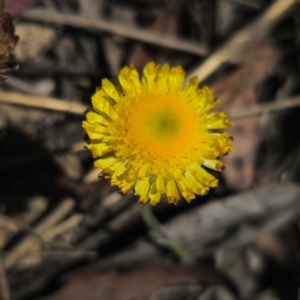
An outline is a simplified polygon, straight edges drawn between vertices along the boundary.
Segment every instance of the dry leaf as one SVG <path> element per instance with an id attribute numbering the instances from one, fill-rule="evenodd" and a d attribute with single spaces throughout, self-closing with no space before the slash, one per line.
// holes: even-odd
<path id="1" fill-rule="evenodd" d="M 125 272 L 109 271 L 101 273 L 91 268 L 87 268 L 76 274 L 73 273 L 68 276 L 68 284 L 64 287 L 43 300 L 82 300 L 80 299 L 91 300 L 101 299 L 110 300 L 139 300 L 146 299 L 154 293 L 163 288 L 181 284 L 201 284 L 205 286 L 210 284 L 219 285 L 226 283 L 226 279 L 222 273 L 215 270 L 211 267 L 206 265 L 202 265 L 197 269 L 187 268 L 180 266 L 160 266 L 151 265 L 138 268 L 129 272 Z"/>
<path id="2" fill-rule="evenodd" d="M 253 45 L 247 50 L 232 58 L 231 61 L 240 64 L 240 68 L 231 74 L 219 80 L 213 84 L 214 95 L 221 100 L 218 110 L 224 110 L 228 112 L 233 107 L 240 107 L 250 105 L 257 102 L 256 88 L 272 71 L 283 55 L 274 45 L 267 42 L 263 43 L 260 42 Z M 258 116 L 249 118 L 236 120 L 234 126 L 227 131 L 234 138 L 233 145 L 235 151 L 228 156 L 223 158 L 227 170 L 223 173 L 227 184 L 231 188 L 238 190 L 243 190 L 248 189 L 254 185 L 255 177 L 255 168 L 256 156 L 260 143 L 264 136 L 264 127 Z"/>

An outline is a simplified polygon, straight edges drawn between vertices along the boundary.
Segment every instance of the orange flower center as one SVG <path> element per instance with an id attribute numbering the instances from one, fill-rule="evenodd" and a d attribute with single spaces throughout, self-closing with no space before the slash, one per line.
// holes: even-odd
<path id="1" fill-rule="evenodd" d="M 149 153 L 152 158 L 168 158 L 182 152 L 185 148 L 191 144 L 195 135 L 196 129 L 195 115 L 192 109 L 175 95 L 162 96 L 160 95 L 148 95 L 140 101 L 135 102 L 131 107 L 128 117 L 128 133 L 134 143 L 139 146 L 145 151 Z"/>

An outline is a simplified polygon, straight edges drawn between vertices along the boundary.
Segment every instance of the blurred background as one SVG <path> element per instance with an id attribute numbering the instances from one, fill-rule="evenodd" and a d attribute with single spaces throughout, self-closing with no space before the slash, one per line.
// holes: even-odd
<path id="1" fill-rule="evenodd" d="M 0 71 L 2 84 L 0 94 L 0 299 L 9 300 L 141 300 L 214 300 L 255 299 L 264 300 L 299 299 L 300 225 L 300 62 L 300 4 L 294 0 L 56 0 L 0 0 Z M 198 197 L 190 204 L 182 201 L 175 206 L 163 201 L 153 208 L 154 219 L 149 223 L 143 221 L 142 208 L 133 193 L 123 197 L 105 179 L 98 179 L 90 153 L 83 148 L 85 135 L 81 125 L 85 111 L 90 105 L 90 98 L 103 77 L 115 82 L 121 67 L 132 64 L 140 71 L 148 61 L 183 67 L 188 78 L 198 75 L 202 85 L 210 85 L 221 102 L 217 109 L 224 110 L 235 123 L 228 133 L 233 136 L 234 152 L 223 158 L 227 170 L 217 175 L 221 183 L 205 197 Z"/>

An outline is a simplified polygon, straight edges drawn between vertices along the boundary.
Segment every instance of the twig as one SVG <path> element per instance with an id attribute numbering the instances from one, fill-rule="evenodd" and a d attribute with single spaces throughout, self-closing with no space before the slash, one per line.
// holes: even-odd
<path id="1" fill-rule="evenodd" d="M 50 245 L 55 248 L 63 248 L 63 251 L 75 251 L 73 247 L 65 243 L 61 242 L 54 242 L 53 240 L 55 237 L 68 231 L 79 225 L 83 219 L 83 215 L 79 214 L 75 214 L 66 220 L 53 227 L 52 227 L 42 234 L 38 233 L 36 230 L 25 223 L 13 219 L 7 216 L 0 214 L 0 227 L 5 232 L 9 232 L 9 238 L 18 232 L 23 231 L 31 235 L 41 242 L 45 244 Z M 9 239 L 5 237 L 1 242 L 0 246 L 4 249 L 5 243 Z"/>
<path id="2" fill-rule="evenodd" d="M 18 232 L 21 228 L 21 225 L 8 217 L 4 216 L 5 215 L 0 214 L 0 228 L 2 228 L 10 232 L 14 233 Z"/>
<path id="3" fill-rule="evenodd" d="M 51 228 L 66 216 L 73 208 L 75 204 L 72 199 L 66 199 L 49 215 L 35 228 L 35 234 L 42 235 L 43 233 Z M 31 235 L 27 237 L 10 252 L 7 255 L 3 261 L 4 268 L 9 269 L 22 257 L 32 249 L 38 249 L 40 244 L 40 239 L 35 235 Z"/>
<path id="4" fill-rule="evenodd" d="M 242 51 L 247 48 L 256 41 L 265 38 L 265 37 L 276 22 L 281 19 L 296 1 L 297 0 L 277 0 L 268 8 L 266 12 L 261 15 L 258 19 L 246 27 L 240 30 L 235 34 L 222 46 L 207 59 L 187 77 L 187 80 L 194 76 L 198 76 L 201 82 L 210 75 L 223 63 L 230 60 Z"/>
<path id="5" fill-rule="evenodd" d="M 22 230 L 26 230 L 28 232 L 32 232 L 35 234 L 33 229 L 29 225 L 40 217 L 41 215 L 46 209 L 48 205 L 47 199 L 41 196 L 38 196 L 31 199 L 28 204 L 26 211 L 18 215 L 13 218 L 0 214 L 0 248 L 3 249 L 10 239 L 15 236 L 15 234 Z"/>
<path id="6" fill-rule="evenodd" d="M 82 151 L 86 151 L 85 147 L 87 144 L 86 142 L 82 141 L 83 142 L 78 142 L 73 144 L 69 149 L 71 153 L 77 153 Z"/>
<path id="7" fill-rule="evenodd" d="M 55 226 L 45 232 L 44 231 L 43 237 L 46 241 L 50 241 L 56 237 L 57 236 L 77 226 L 81 223 L 83 219 L 83 215 L 81 214 L 75 214 L 63 222 L 62 222 Z"/>
<path id="8" fill-rule="evenodd" d="M 21 105 L 35 108 L 51 110 L 58 111 L 66 113 L 81 115 L 89 108 L 86 105 L 74 102 L 52 98 L 20 94 L 22 93 L 4 92 L 0 92 L 0 102 L 11 104 Z"/>
<path id="9" fill-rule="evenodd" d="M 0 255 L 0 299 L 3 300 L 11 300 L 10 293 L 9 287 L 7 283 L 6 276 L 2 261 L 2 257 Z"/>
<path id="10" fill-rule="evenodd" d="M 243 5 L 249 7 L 256 9 L 260 9 L 262 6 L 263 5 L 259 2 L 251 1 L 252 2 L 245 0 L 229 0 L 234 3 Z"/>
<path id="11" fill-rule="evenodd" d="M 201 56 L 204 56 L 208 54 L 208 49 L 202 44 L 190 42 L 185 40 L 172 38 L 167 36 L 160 35 L 153 33 L 148 30 L 145 30 L 134 27 L 130 27 L 127 25 L 113 22 L 109 22 L 102 19 L 93 19 L 83 16 L 79 16 L 42 9 L 27 10 L 23 15 L 24 19 L 42 22 L 48 22 L 61 25 L 66 25 L 89 30 L 108 32 L 120 36 L 163 47 L 185 52 Z"/>
<path id="12" fill-rule="evenodd" d="M 74 259 L 78 258 L 79 259 L 92 259 L 97 257 L 97 252 L 95 251 L 88 251 L 73 249 L 75 250 L 45 250 L 32 252 L 32 251 L 22 258 L 15 264 L 14 269 L 21 270 L 25 270 L 30 272 L 31 269 L 36 269 L 37 265 L 41 265 L 43 263 L 47 260 L 52 259 L 62 260 Z"/>
<path id="13" fill-rule="evenodd" d="M 43 233 L 51 228 L 56 224 L 59 222 L 74 208 L 75 204 L 73 199 L 65 199 L 61 204 L 36 227 L 36 232 L 40 234 Z"/>
<path id="14" fill-rule="evenodd" d="M 25 225 L 29 225 L 36 221 L 46 210 L 48 207 L 48 199 L 40 195 L 34 197 L 30 199 L 26 207 L 25 211 L 17 215 L 13 218 L 13 220 L 23 224 Z"/>
<path id="15" fill-rule="evenodd" d="M 83 250 L 79 250 L 74 248 L 74 250 L 44 250 L 34 253 L 36 252 L 32 252 L 27 256 L 30 257 L 34 257 L 37 255 L 48 258 L 54 257 L 55 258 L 59 257 L 74 256 L 80 256 L 93 257 L 97 257 L 97 252 L 95 251 Z"/>
<path id="16" fill-rule="evenodd" d="M 279 110 L 286 109 L 298 106 L 300 105 L 300 96 L 295 96 L 297 97 L 292 97 L 284 99 L 280 99 L 276 101 L 275 100 L 269 103 L 251 105 L 235 109 L 232 110 L 228 112 L 229 118 L 233 120 L 250 117 L 257 115 L 264 114 Z"/>
<path id="17" fill-rule="evenodd" d="M 141 219 L 141 207 L 137 202 L 120 213 L 113 219 L 106 224 L 105 229 L 100 230 L 89 236 L 85 239 L 79 243 L 78 247 L 79 249 L 90 250 L 98 249 L 102 246 L 110 242 L 116 235 L 120 234 L 133 227 L 139 223 Z"/>

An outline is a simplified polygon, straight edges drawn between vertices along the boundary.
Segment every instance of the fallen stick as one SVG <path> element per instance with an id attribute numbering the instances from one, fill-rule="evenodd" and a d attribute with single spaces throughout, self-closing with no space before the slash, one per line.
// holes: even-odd
<path id="1" fill-rule="evenodd" d="M 243 28 L 238 31 L 223 45 L 211 55 L 198 67 L 187 75 L 187 80 L 194 76 L 198 76 L 201 82 L 210 75 L 225 62 L 230 60 L 235 57 L 250 45 L 257 41 L 265 38 L 272 28 L 288 11 L 297 1 L 295 0 L 277 0 L 256 20 L 244 28 Z"/>
<path id="2" fill-rule="evenodd" d="M 200 56 L 204 56 L 208 54 L 208 48 L 199 43 L 192 42 L 185 40 L 157 34 L 153 32 L 124 24 L 114 22 L 110 22 L 103 19 L 92 19 L 84 16 L 62 13 L 53 10 L 39 9 L 32 9 L 27 11 L 23 14 L 23 18 L 29 20 L 41 22 L 48 22 L 54 24 L 71 26 L 77 28 L 110 33 L 116 35 L 146 43 L 192 54 Z"/>
<path id="3" fill-rule="evenodd" d="M 34 235 L 29 235 L 23 240 L 10 252 L 6 256 L 3 261 L 3 265 L 5 270 L 12 268 L 17 261 L 22 257 L 32 250 L 36 250 L 40 249 L 41 240 L 38 236 Z M 37 225 L 35 229 L 35 233 L 43 237 L 43 233 L 51 228 L 59 222 L 74 208 L 75 202 L 71 199 L 66 199 L 52 212 L 47 216 L 46 216 L 44 220 Z"/>

